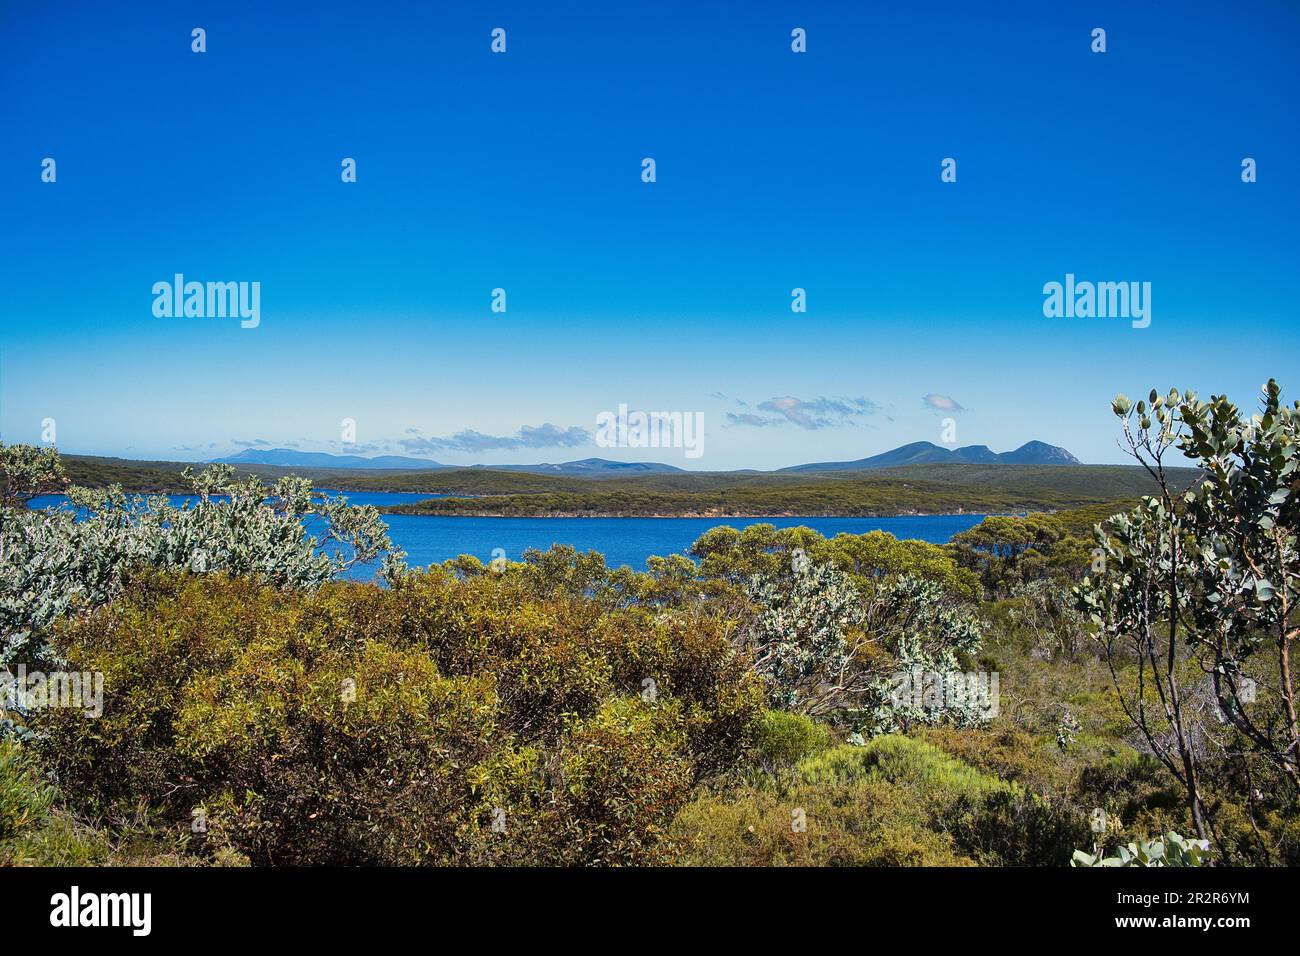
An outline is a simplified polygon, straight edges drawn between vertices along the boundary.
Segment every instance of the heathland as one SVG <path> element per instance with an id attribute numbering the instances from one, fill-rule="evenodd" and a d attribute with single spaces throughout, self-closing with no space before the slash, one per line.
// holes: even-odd
<path id="1" fill-rule="evenodd" d="M 921 477 L 642 476 L 642 495 L 758 495 L 883 488 L 900 508 L 922 480 L 964 500 L 993 492 L 1079 508 L 988 517 L 946 544 L 899 540 L 881 531 L 825 537 L 805 527 L 712 527 L 684 554 L 650 559 L 644 571 L 609 567 L 601 554 L 560 547 L 487 563 L 470 556 L 412 569 L 395 553 L 380 512 L 316 494 L 305 478 L 242 479 L 220 464 L 189 480 L 189 505 L 133 501 L 114 489 L 73 488 L 55 451 L 0 445 L 0 672 L 8 678 L 0 716 L 0 863 L 251 865 L 1117 865 L 1300 865 L 1300 733 L 1293 670 L 1300 598 L 1300 406 L 1284 406 L 1270 381 L 1258 415 L 1177 392 L 1113 404 L 1129 448 L 1151 471 L 1033 472 L 928 471 Z M 171 466 L 72 461 L 71 472 L 169 483 L 180 473 Z M 82 511 L 27 509 L 32 497 L 65 491 Z M 378 580 L 347 580 L 348 568 L 383 561 Z M 539 483 L 510 497 L 582 495 Z M 484 472 L 442 480 L 507 481 Z"/>

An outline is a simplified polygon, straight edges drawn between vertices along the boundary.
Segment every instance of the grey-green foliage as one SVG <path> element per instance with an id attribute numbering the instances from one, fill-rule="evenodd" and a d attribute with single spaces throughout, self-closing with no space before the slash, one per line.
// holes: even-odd
<path id="1" fill-rule="evenodd" d="M 876 587 L 868 603 L 866 626 L 891 658 L 889 669 L 877 667 L 853 716 L 854 724 L 870 734 L 896 733 L 918 725 L 948 723 L 972 727 L 985 719 L 987 701 L 966 694 L 967 682 L 960 665 L 960 655 L 974 655 L 981 645 L 982 631 L 977 617 L 937 582 L 906 574 Z"/>
<path id="2" fill-rule="evenodd" d="M 183 474 L 199 498 L 178 508 L 164 496 L 126 496 L 119 487 L 102 490 L 70 488 L 67 497 L 82 514 L 63 509 L 0 508 L 0 668 L 19 662 L 42 665 L 54 662 L 44 634 L 56 619 L 76 608 L 92 607 L 114 598 L 131 569 L 142 567 L 251 575 L 269 583 L 292 588 L 314 588 L 355 564 L 385 559 L 384 573 L 395 573 L 401 560 L 375 507 L 351 507 L 345 498 L 332 498 L 313 492 L 309 480 L 286 476 L 269 489 L 255 479 L 238 482 L 230 465 L 215 465 L 196 475 L 188 468 Z M 0 466 L 31 458 L 18 445 L 0 449 Z"/>
<path id="3" fill-rule="evenodd" d="M 865 617 L 861 597 L 848 577 L 827 564 L 814 567 L 796 567 L 792 578 L 756 577 L 749 582 L 749 596 L 759 607 L 752 635 L 756 671 L 768 678 L 773 704 L 786 709 L 814 712 L 824 709 L 830 684 L 842 690 L 855 652 L 851 639 Z"/>
<path id="4" fill-rule="evenodd" d="M 61 459 L 55 448 L 40 448 L 28 445 L 6 445 L 0 441 L 0 508 L 20 508 L 29 498 L 61 491 L 68 483 Z"/>
<path id="5" fill-rule="evenodd" d="M 872 733 L 888 732 L 917 723 L 974 722 L 973 709 L 960 703 L 921 706 L 896 699 L 892 691 L 898 674 L 918 670 L 930 675 L 955 675 L 959 670 L 958 654 L 978 651 L 982 634 L 976 618 L 940 584 L 911 575 L 888 578 L 864 590 L 829 564 L 809 567 L 796 564 L 792 575 L 754 577 L 749 583 L 748 596 L 759 608 L 747 635 L 757 671 L 768 679 L 772 705 L 813 715 L 837 713 L 858 729 Z"/>
<path id="6" fill-rule="evenodd" d="M 1056 732 L 1057 747 L 1063 751 L 1069 750 L 1075 744 L 1078 735 L 1082 729 L 1080 722 L 1067 708 L 1058 720 Z"/>
<path id="7" fill-rule="evenodd" d="M 1260 756 L 1271 761 L 1300 791 L 1300 724 L 1291 659 L 1300 631 L 1295 610 L 1300 599 L 1300 511 L 1294 491 L 1300 479 L 1300 403 L 1284 408 L 1279 387 L 1272 379 L 1264 387 L 1259 414 L 1246 416 L 1222 395 L 1201 402 L 1194 393 L 1151 393 L 1149 403 L 1118 396 L 1113 405 L 1132 453 L 1156 478 L 1160 494 L 1145 499 L 1140 507 L 1095 529 L 1104 572 L 1086 578 L 1078 591 L 1079 603 L 1097 625 L 1104 644 L 1127 642 L 1140 659 L 1168 669 L 1168 653 L 1158 656 L 1170 629 L 1193 651 L 1202 670 L 1211 676 L 1218 708 Z M 1187 735 L 1179 708 L 1177 683 L 1166 679 L 1156 719 L 1169 724 L 1183 754 L 1158 755 L 1195 797 L 1195 768 L 1180 743 Z M 1204 478 L 1191 492 L 1173 494 L 1162 458 L 1171 448 L 1198 463 Z M 1253 658 L 1264 656 L 1253 669 L 1276 678 L 1261 683 L 1258 698 L 1246 675 Z M 1134 699 L 1131 717 L 1151 737 L 1146 701 Z"/>
<path id="8" fill-rule="evenodd" d="M 1010 614 L 1012 621 L 1035 636 L 1031 652 L 1036 658 L 1052 660 L 1058 659 L 1075 660 L 1083 649 L 1086 638 L 1088 619 L 1078 609 L 1071 588 L 1056 580 L 1046 579 L 1035 579 L 1013 583 L 1010 592 L 1011 603 Z"/>
<path id="9" fill-rule="evenodd" d="M 1170 830 L 1162 839 L 1130 843 L 1117 849 L 1116 855 L 1107 857 L 1100 852 L 1093 855 L 1081 850 L 1075 851 L 1071 860 L 1071 867 L 1199 867 L 1205 865 L 1209 857 L 1209 840 L 1190 840 Z"/>

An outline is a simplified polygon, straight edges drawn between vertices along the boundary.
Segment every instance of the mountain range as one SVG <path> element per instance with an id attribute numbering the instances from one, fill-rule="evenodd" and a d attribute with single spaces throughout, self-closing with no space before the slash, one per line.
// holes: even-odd
<path id="1" fill-rule="evenodd" d="M 850 461 L 812 463 L 778 469 L 783 472 L 855 471 L 920 464 L 945 463 L 974 464 L 1048 464 L 1071 465 L 1082 464 L 1066 449 L 1035 440 L 1028 442 L 1011 452 L 995 453 L 985 445 L 974 445 L 953 449 L 948 449 L 927 441 L 915 442 L 871 457 Z"/>
<path id="2" fill-rule="evenodd" d="M 850 461 L 811 463 L 781 468 L 778 472 L 823 472 L 856 471 L 920 464 L 1027 464 L 1078 465 L 1080 461 L 1063 448 L 1035 440 L 1026 443 L 1013 451 L 996 453 L 983 444 L 950 449 L 926 441 L 914 442 L 874 456 Z M 272 449 L 249 449 L 214 461 L 240 465 L 266 465 L 354 470 L 443 470 L 465 467 L 439 463 L 433 460 L 399 456 L 364 457 L 276 448 Z M 568 462 L 527 465 L 474 465 L 470 468 L 571 476 L 606 477 L 623 474 L 645 474 L 683 472 L 681 468 L 656 462 L 621 462 L 598 458 L 587 458 Z"/>
<path id="3" fill-rule="evenodd" d="M 431 460 L 397 456 L 366 457 L 353 455 L 337 455 L 321 452 L 305 452 L 287 448 L 259 449 L 250 448 L 236 454 L 212 460 L 216 462 L 243 465 L 251 464 L 290 467 L 330 468 L 368 470 L 391 469 L 431 470 L 450 467 Z"/>

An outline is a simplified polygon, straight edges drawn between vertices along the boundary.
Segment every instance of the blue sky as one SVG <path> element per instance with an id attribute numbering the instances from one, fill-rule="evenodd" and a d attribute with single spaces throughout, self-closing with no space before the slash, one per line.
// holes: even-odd
<path id="1" fill-rule="evenodd" d="M 1034 438 L 1065 446 L 1086 462 L 1120 461 L 1109 398 L 1177 385 L 1249 402 L 1269 375 L 1300 397 L 1296 323 L 1300 7 L 1293 4 L 1068 4 L 662 3 L 618 8 L 596 3 L 313 3 L 308 13 L 261 3 L 61 3 L 9 0 L 0 6 L 0 284 L 0 436 L 37 442 L 49 417 L 65 452 L 176 459 L 212 458 L 258 442 L 313 450 L 409 453 L 450 463 L 554 461 L 596 455 L 719 470 L 862 457 L 914 440 L 940 441 L 943 417 L 955 418 L 957 443 L 1008 449 Z M 600 449 L 580 437 L 617 406 L 705 413 L 704 456 L 686 461 L 681 450 Z M 1123 318 L 1044 318 L 1042 286 L 1069 273 L 1082 280 L 1151 282 L 1151 327 L 1136 330 Z M 260 281 L 262 322 L 154 316 L 152 285 L 179 272 L 194 281 Z M 340 447 L 342 418 L 357 421 L 357 447 Z M 1242 157 L 1258 161 L 1258 182 L 1241 182 Z M 507 30 L 507 53 L 490 52 L 492 28 Z M 357 183 L 340 181 L 342 158 L 357 159 Z M 207 30 L 207 52 L 191 53 L 191 28 Z M 792 28 L 807 30 L 807 53 L 790 51 Z M 1092 28 L 1107 30 L 1107 52 L 1090 52 Z M 793 288 L 807 289 L 807 313 L 790 311 Z M 957 182 L 940 182 L 943 158 L 957 159 Z M 657 182 L 641 182 L 642 158 L 656 159 Z M 41 182 L 43 158 L 57 160 L 57 182 Z M 508 294 L 504 315 L 489 308 L 496 287 Z"/>

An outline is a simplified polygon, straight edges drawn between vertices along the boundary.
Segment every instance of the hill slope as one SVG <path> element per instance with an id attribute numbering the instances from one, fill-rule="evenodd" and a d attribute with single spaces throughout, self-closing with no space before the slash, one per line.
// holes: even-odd
<path id="1" fill-rule="evenodd" d="M 341 469 L 393 469 L 426 470 L 447 467 L 433 460 L 394 456 L 382 456 L 370 458 L 354 455 L 337 455 L 321 452 L 307 452 L 284 448 L 268 449 L 246 449 L 234 455 L 218 458 L 213 461 L 238 465 L 270 465 L 282 467 L 334 468 Z"/>
<path id="2" fill-rule="evenodd" d="M 975 445 L 954 449 L 948 449 L 928 441 L 915 442 L 871 457 L 850 461 L 812 463 L 788 467 L 778 470 L 785 473 L 844 471 L 858 471 L 921 464 L 941 464 L 945 463 L 978 464 L 1002 463 L 1007 464 L 1077 465 L 1079 461 L 1066 449 L 1033 440 L 1010 452 L 996 453 L 984 445 Z"/>

